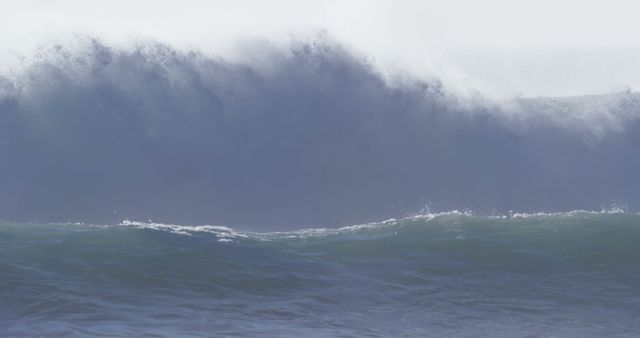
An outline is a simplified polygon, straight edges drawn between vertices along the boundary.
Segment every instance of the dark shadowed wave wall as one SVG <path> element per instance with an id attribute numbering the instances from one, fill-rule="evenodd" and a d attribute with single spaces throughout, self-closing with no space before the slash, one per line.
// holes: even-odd
<path id="1" fill-rule="evenodd" d="M 640 106 L 637 94 L 625 93 L 593 97 L 518 100 L 497 104 L 481 98 L 458 98 L 438 81 L 403 78 L 391 83 L 363 58 L 330 41 L 294 42 L 282 49 L 264 44 L 255 47 L 251 62 L 237 62 L 177 51 L 161 44 L 145 43 L 126 49 L 114 49 L 94 40 L 73 51 L 57 46 L 15 76 L 0 78 L 0 220 L 116 222 L 126 218 L 185 224 L 222 224 L 251 229 L 280 229 L 360 223 L 414 212 L 427 204 L 433 209 L 467 208 L 484 213 L 551 211 L 571 209 L 598 209 L 620 204 L 634 210 L 640 205 Z"/>

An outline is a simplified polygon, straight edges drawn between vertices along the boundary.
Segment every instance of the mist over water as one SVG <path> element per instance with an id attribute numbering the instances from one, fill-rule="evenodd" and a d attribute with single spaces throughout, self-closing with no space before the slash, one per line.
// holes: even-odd
<path id="1" fill-rule="evenodd" d="M 255 230 L 275 230 L 360 223 L 411 214 L 428 205 L 433 210 L 469 209 L 481 213 L 556 211 L 577 209 L 598 210 L 618 205 L 636 211 L 640 201 L 640 124 L 640 96 L 627 92 L 592 97 L 521 99 L 497 103 L 478 96 L 461 96 L 436 79 L 423 80 L 406 76 L 389 77 L 381 75 L 364 57 L 331 40 L 294 41 L 284 47 L 261 42 L 239 60 L 214 58 L 197 52 L 181 52 L 159 43 L 145 42 L 126 48 L 112 48 L 96 40 L 85 39 L 77 47 L 54 46 L 43 50 L 43 54 L 0 82 L 0 219 L 22 221 L 116 223 L 124 219 L 145 220 L 179 224 L 221 224 Z"/>

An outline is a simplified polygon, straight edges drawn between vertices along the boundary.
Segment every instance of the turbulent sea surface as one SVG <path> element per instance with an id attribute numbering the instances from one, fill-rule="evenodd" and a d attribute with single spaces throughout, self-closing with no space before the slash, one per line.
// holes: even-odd
<path id="1" fill-rule="evenodd" d="M 87 36 L 72 44 L 53 43 L 28 58 L 18 67 L 0 75 L 0 217 L 14 222 L 0 222 L 0 337 L 209 337 L 213 336 L 340 337 L 640 337 L 640 214 L 618 210 L 558 212 L 577 209 L 596 210 L 615 205 L 640 212 L 640 92 L 631 91 L 574 97 L 516 98 L 498 102 L 479 93 L 451 89 L 449 80 L 400 73 L 385 74 L 365 56 L 327 37 L 281 43 L 257 42 L 227 59 L 151 41 L 117 47 Z M 431 214 L 338 228 L 411 213 L 425 205 L 434 210 L 474 210 Z M 144 223 L 122 219 L 161 221 Z"/>
<path id="2" fill-rule="evenodd" d="M 640 215 L 615 211 L 597 212 L 579 211 L 549 214 L 516 214 L 492 217 L 456 212 L 433 214 L 337 229 L 314 229 L 273 233 L 250 233 L 217 226 L 181 226 L 127 221 L 117 225 L 0 223 L 0 335 L 14 337 L 44 336 L 49 337 L 98 336 L 102 337 L 301 336 L 558 337 L 640 337 Z"/>

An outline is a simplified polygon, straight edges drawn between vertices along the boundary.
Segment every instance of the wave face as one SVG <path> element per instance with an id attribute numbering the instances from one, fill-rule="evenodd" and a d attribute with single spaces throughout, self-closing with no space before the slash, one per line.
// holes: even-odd
<path id="1" fill-rule="evenodd" d="M 110 226 L 71 224 L 0 224 L 0 334 L 8 336 L 169 336 L 354 336 L 507 337 L 634 337 L 640 335 L 640 215 L 611 212 L 582 212 L 484 217 L 455 212 L 334 229 L 317 229 L 272 233 L 239 232 L 227 227 L 205 226 L 184 226 L 131 222 Z"/>
<path id="2" fill-rule="evenodd" d="M 504 106 L 481 98 L 461 99 L 436 80 L 425 81 L 403 77 L 391 80 L 380 75 L 367 61 L 332 41 L 295 42 L 285 48 L 258 44 L 240 62 L 173 50 L 163 45 L 144 43 L 132 48 L 115 49 L 90 39 L 74 50 L 57 45 L 15 74 L 0 79 L 0 218 L 24 222 L 70 222 L 115 223 L 125 218 L 183 224 L 225 224 L 262 230 L 354 224 L 410 214 L 427 204 L 434 210 L 470 209 L 478 212 L 495 213 L 599 209 L 621 204 L 637 211 L 640 199 L 640 106 L 637 94 L 627 93 L 598 97 L 512 101 Z"/>

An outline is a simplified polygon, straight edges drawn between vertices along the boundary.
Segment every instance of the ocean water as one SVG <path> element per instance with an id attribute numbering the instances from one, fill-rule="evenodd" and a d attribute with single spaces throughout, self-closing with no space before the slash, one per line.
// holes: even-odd
<path id="1" fill-rule="evenodd" d="M 458 212 L 425 215 L 336 229 L 313 229 L 274 233 L 242 232 L 219 226 L 183 226 L 125 221 L 117 225 L 0 223 L 0 337 L 168 337 L 255 336 L 304 337 L 324 336 L 401 337 L 639 337 L 640 329 L 640 215 L 613 210 L 600 212 L 577 211 L 551 214 L 513 214 L 506 216 L 479 216 Z"/>

